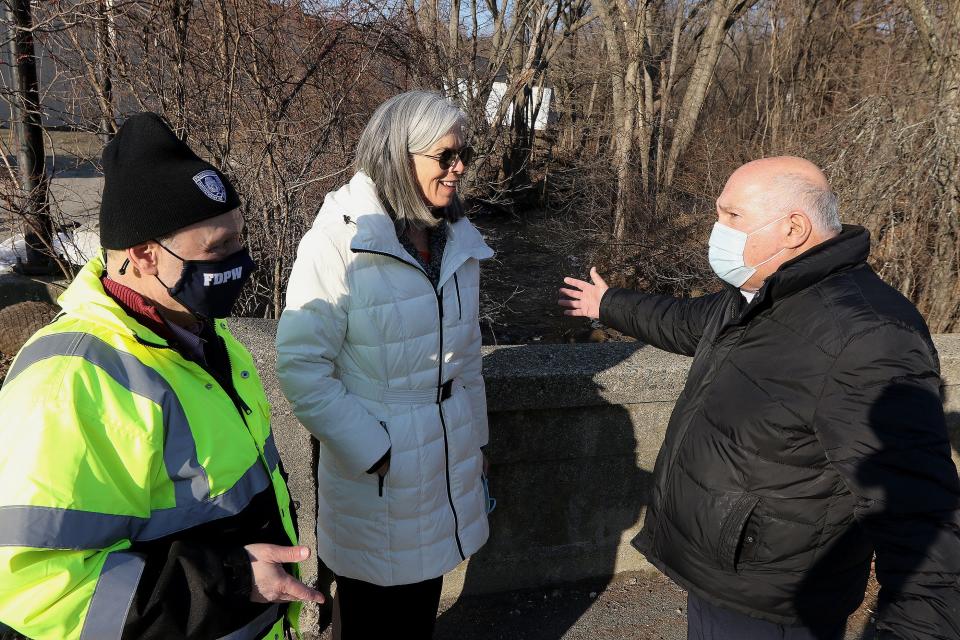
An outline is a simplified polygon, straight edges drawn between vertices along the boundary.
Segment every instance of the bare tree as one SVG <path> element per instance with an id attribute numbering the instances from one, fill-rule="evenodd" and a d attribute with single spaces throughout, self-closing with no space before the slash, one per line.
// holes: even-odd
<path id="1" fill-rule="evenodd" d="M 926 54 L 926 66 L 935 82 L 934 131 L 937 140 L 934 173 L 941 204 L 933 213 L 937 220 L 934 234 L 933 286 L 938 294 L 931 300 L 928 315 L 944 328 L 951 329 L 957 326 L 957 316 L 960 309 L 960 250 L 957 245 L 960 240 L 960 0 L 946 0 L 935 2 L 924 0 L 906 0 Z"/>
<path id="2" fill-rule="evenodd" d="M 692 139 L 725 37 L 731 26 L 758 0 L 722 0 L 694 3 L 641 2 L 632 5 L 622 0 L 596 0 L 594 4 L 602 20 L 604 41 L 609 58 L 608 71 L 613 88 L 614 134 L 615 147 L 612 160 L 617 172 L 618 190 L 613 219 L 613 236 L 619 240 L 625 236 L 629 215 L 637 210 L 634 189 L 636 182 L 633 170 L 635 159 L 639 159 L 641 193 L 653 197 L 662 189 L 671 185 L 679 162 Z M 670 112 L 674 93 L 687 69 L 690 73 L 676 114 Z M 673 120 L 673 134 L 667 143 L 667 123 Z M 701 25 L 698 20 L 702 9 L 707 9 L 706 22 Z"/>
<path id="3" fill-rule="evenodd" d="M 279 311 L 292 256 L 324 193 L 346 178 L 355 141 L 372 110 L 387 97 L 410 88 L 434 88 L 456 100 L 470 117 L 479 160 L 463 184 L 466 195 L 505 202 L 518 211 L 543 207 L 570 241 L 548 234 L 549 241 L 576 253 L 582 248 L 619 275 L 618 282 L 677 294 L 708 290 L 713 280 L 703 257 L 703 237 L 715 195 L 735 165 L 759 156 L 784 153 L 803 155 L 825 167 L 843 202 L 845 219 L 865 225 L 874 237 L 873 265 L 917 304 L 935 330 L 953 330 L 960 315 L 960 251 L 957 246 L 960 203 L 960 37 L 959 0 L 643 0 L 434 0 L 309 2 L 258 0 L 52 0 L 33 4 L 31 33 L 53 64 L 65 122 L 106 142 L 127 113 L 147 109 L 161 112 L 190 143 L 230 175 L 243 194 L 250 246 L 261 265 L 243 302 L 242 313 L 271 316 Z M 2 195 L 8 209 L 20 213 L 26 193 L 10 162 Z M 540 95 L 553 88 L 548 129 L 531 126 L 547 108 Z M 5 88 L 7 100 L 21 94 Z"/>
<path id="4" fill-rule="evenodd" d="M 355 135 L 359 133 L 358 119 L 390 94 L 377 84 L 390 70 L 390 57 L 380 54 L 377 29 L 356 28 L 345 16 L 358 17 L 349 1 L 306 10 L 300 3 L 275 3 L 268 0 L 59 0 L 39 6 L 44 42 L 72 108 L 72 124 L 82 130 L 99 133 L 106 141 L 128 112 L 147 110 L 159 112 L 195 149 L 222 168 L 241 192 L 247 221 L 248 244 L 260 265 L 239 311 L 247 315 L 275 316 L 283 306 L 283 291 L 298 241 L 311 221 L 324 192 L 344 178 Z"/>
<path id="5" fill-rule="evenodd" d="M 586 0 L 494 0 L 470 0 L 467 10 L 459 0 L 452 0 L 448 7 L 435 0 L 421 1 L 407 0 L 404 8 L 406 19 L 401 23 L 412 32 L 406 34 L 416 54 L 411 68 L 419 77 L 419 83 L 444 92 L 457 101 L 471 119 L 474 129 L 473 144 L 478 153 L 478 167 L 468 179 L 475 188 L 479 179 L 487 192 L 501 192 L 526 188 L 528 181 L 526 174 L 535 145 L 535 122 L 550 66 L 569 39 L 594 20 Z"/>

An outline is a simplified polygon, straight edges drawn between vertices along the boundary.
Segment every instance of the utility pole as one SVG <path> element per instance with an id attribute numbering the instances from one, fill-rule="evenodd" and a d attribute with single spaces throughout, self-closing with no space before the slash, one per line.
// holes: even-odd
<path id="1" fill-rule="evenodd" d="M 52 256 L 53 227 L 48 200 L 48 181 L 45 169 L 45 159 L 37 69 L 30 0 L 4 0 L 5 17 L 10 30 L 9 47 L 12 81 L 11 120 L 18 149 L 17 160 L 22 195 L 20 213 L 24 220 L 26 247 L 26 260 L 18 263 L 16 270 L 26 275 L 50 274 L 58 268 Z"/>

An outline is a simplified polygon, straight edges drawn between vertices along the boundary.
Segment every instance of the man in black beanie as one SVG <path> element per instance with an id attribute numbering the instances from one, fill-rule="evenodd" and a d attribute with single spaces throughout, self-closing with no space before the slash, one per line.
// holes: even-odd
<path id="1" fill-rule="evenodd" d="M 102 153 L 105 179 L 100 218 L 102 256 L 90 261 L 59 300 L 64 312 L 28 342 L 12 365 L 0 394 L 0 523 L 0 621 L 33 638 L 279 638 L 295 627 L 301 601 L 323 602 L 323 595 L 297 581 L 295 564 L 310 556 L 307 547 L 298 546 L 290 501 L 270 426 L 270 409 L 250 354 L 229 332 L 225 320 L 255 265 L 240 242 L 243 225 L 238 195 L 226 177 L 191 151 L 159 116 L 147 112 L 130 117 Z"/>

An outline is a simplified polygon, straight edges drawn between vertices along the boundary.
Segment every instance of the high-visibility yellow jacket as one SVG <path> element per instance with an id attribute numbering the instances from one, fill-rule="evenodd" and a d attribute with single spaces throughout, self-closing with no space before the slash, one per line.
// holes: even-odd
<path id="1" fill-rule="evenodd" d="M 216 320 L 216 331 L 226 344 L 234 387 L 245 408 L 243 412 L 207 371 L 178 354 L 165 340 L 130 317 L 105 293 L 100 280 L 105 267 L 98 257 L 87 264 L 59 301 L 64 313 L 32 337 L 17 356 L 0 392 L 0 621 L 30 637 L 40 639 L 119 638 L 144 565 L 144 556 L 136 552 L 136 542 L 154 540 L 241 512 L 254 496 L 272 486 L 286 534 L 296 544 L 287 491 L 270 427 L 270 409 L 250 354 L 230 333 L 224 320 Z M 273 605 L 236 636 L 245 638 L 273 622 L 268 638 L 282 637 L 284 611 Z M 289 606 L 285 614 L 293 627 L 300 606 Z"/>

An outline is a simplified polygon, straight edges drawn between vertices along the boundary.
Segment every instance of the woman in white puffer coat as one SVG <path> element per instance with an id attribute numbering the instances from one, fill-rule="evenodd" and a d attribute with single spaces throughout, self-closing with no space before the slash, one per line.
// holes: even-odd
<path id="1" fill-rule="evenodd" d="M 456 186 L 471 156 L 465 141 L 465 115 L 443 97 L 429 92 L 410 92 L 392 98 L 376 110 L 357 144 L 356 173 L 347 185 L 327 195 L 313 226 L 300 243 L 277 333 L 278 373 L 283 390 L 300 422 L 319 440 L 317 554 L 336 576 L 335 629 L 343 640 L 394 635 L 416 638 L 431 637 L 444 575 L 480 548 L 488 538 L 487 505 L 482 479 L 487 431 L 486 401 L 481 369 L 479 307 L 479 261 L 494 254 L 464 215 Z"/>

